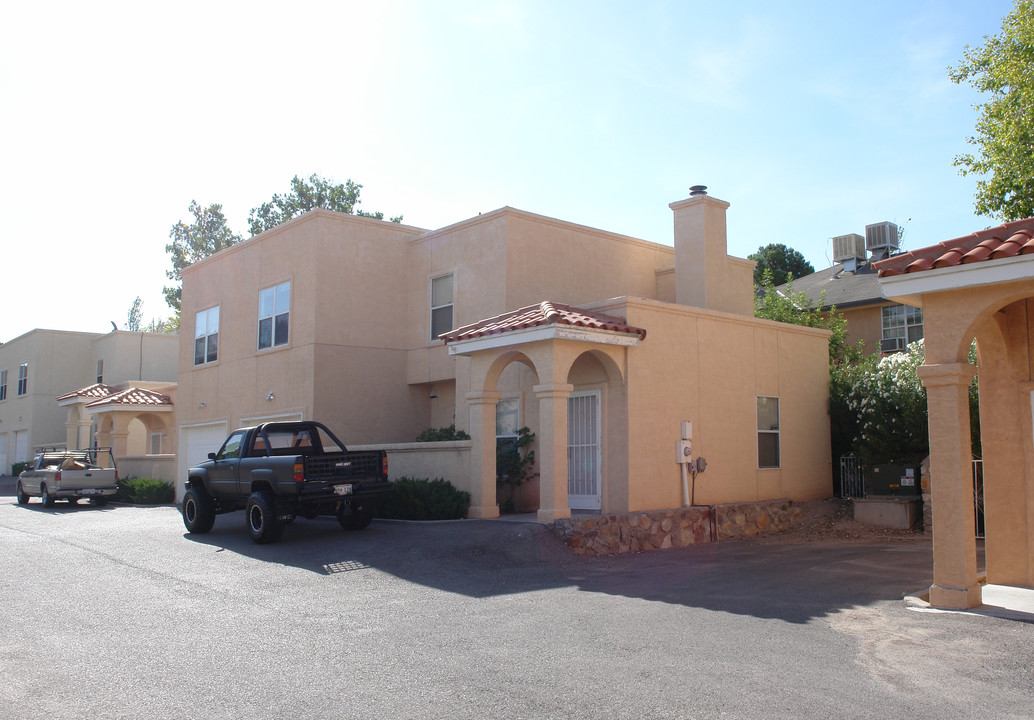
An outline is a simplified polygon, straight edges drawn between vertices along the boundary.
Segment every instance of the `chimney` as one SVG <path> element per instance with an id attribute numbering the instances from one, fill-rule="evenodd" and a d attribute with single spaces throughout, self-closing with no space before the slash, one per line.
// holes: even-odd
<path id="1" fill-rule="evenodd" d="M 726 214 L 729 203 L 708 195 L 706 186 L 696 184 L 690 188 L 690 198 L 669 204 L 674 214 L 674 230 L 676 303 L 745 315 L 753 316 L 753 262 L 728 256 Z"/>

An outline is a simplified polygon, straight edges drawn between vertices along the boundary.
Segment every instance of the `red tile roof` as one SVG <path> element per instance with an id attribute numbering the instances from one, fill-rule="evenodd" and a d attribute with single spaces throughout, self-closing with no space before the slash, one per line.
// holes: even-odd
<path id="1" fill-rule="evenodd" d="M 119 392 L 118 388 L 99 383 L 97 383 L 81 389 L 58 396 L 54 399 L 58 402 L 79 397 L 94 400 L 112 395 Z"/>
<path id="2" fill-rule="evenodd" d="M 114 405 L 137 406 L 141 405 L 160 406 L 173 406 L 172 400 L 169 396 L 149 390 L 137 388 L 131 388 L 89 403 L 88 407 L 94 408 L 103 406 Z"/>
<path id="3" fill-rule="evenodd" d="M 881 278 L 930 270 L 1029 254 L 1034 254 L 1034 217 L 1008 223 L 935 245 L 911 251 L 872 263 Z"/>
<path id="4" fill-rule="evenodd" d="M 636 335 L 641 339 L 645 338 L 647 330 L 629 325 L 622 318 L 558 303 L 545 301 L 522 308 L 455 329 L 440 336 L 446 343 L 504 333 L 527 328 L 561 325 L 609 331 Z"/>

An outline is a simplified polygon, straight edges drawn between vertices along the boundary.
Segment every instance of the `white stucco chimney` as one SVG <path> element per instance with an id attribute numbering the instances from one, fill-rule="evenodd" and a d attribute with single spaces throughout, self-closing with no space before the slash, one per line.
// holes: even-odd
<path id="1" fill-rule="evenodd" d="M 708 195 L 705 186 L 692 186 L 689 198 L 669 205 L 674 214 L 674 230 L 676 303 L 745 315 L 753 316 L 753 261 L 730 257 L 727 253 L 726 211 L 731 204 Z"/>

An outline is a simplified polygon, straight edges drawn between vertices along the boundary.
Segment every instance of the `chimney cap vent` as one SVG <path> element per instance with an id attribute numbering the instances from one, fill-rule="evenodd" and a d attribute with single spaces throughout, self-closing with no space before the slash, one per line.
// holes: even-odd
<path id="1" fill-rule="evenodd" d="M 703 196 L 707 195 L 707 185 L 695 185 L 690 187 L 690 197 Z"/>

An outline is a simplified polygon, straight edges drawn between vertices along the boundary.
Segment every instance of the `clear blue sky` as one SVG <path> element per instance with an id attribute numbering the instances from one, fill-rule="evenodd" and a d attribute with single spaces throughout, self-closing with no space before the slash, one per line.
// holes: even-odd
<path id="1" fill-rule="evenodd" d="M 363 209 L 404 215 L 406 224 L 437 228 L 504 205 L 662 243 L 672 243 L 670 202 L 686 198 L 690 184 L 708 184 L 711 194 L 729 202 L 729 253 L 742 257 L 772 241 L 800 250 L 818 269 L 829 265 L 829 238 L 887 219 L 905 225 L 904 247 L 921 247 L 998 223 L 973 215 L 974 178 L 961 178 L 951 164 L 974 130 L 976 93 L 946 78 L 964 48 L 997 31 L 1012 2 L 733 2 L 467 1 L 109 3 L 19 3 L 6 6 L 0 32 L 0 268 L 0 341 L 39 327 L 102 332 L 123 324 L 135 296 L 144 298 L 144 322 L 171 314 L 162 297 L 170 227 L 187 216 L 189 202 L 221 203 L 233 228 L 245 235 L 249 210 L 288 188 L 294 174 L 363 183 Z"/>

